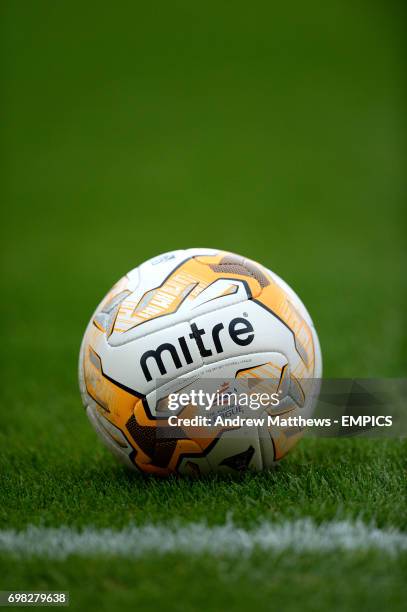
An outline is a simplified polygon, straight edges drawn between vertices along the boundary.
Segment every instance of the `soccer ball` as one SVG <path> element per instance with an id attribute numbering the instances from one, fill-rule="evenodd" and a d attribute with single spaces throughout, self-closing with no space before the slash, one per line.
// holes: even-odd
<path id="1" fill-rule="evenodd" d="M 267 388 L 279 394 L 280 400 L 277 407 L 263 408 L 258 415 L 311 415 L 316 401 L 315 386 L 308 387 L 306 382 L 319 380 L 323 370 L 318 336 L 306 308 L 292 289 L 274 273 L 258 263 L 232 253 L 210 249 L 189 249 L 166 253 L 141 264 L 118 281 L 98 306 L 87 327 L 80 350 L 79 376 L 82 399 L 91 423 L 107 447 L 120 459 L 140 472 L 166 476 L 174 473 L 196 475 L 212 472 L 234 472 L 248 469 L 259 470 L 270 467 L 287 453 L 302 435 L 303 429 L 269 424 L 268 418 L 247 426 L 218 426 L 203 430 L 182 417 L 202 414 L 202 409 L 193 405 L 180 406 L 175 413 L 178 425 L 169 428 L 169 396 L 179 390 L 191 390 L 203 381 L 214 390 L 235 390 L 243 384 L 249 385 L 250 393 Z M 217 415 L 247 413 L 250 408 L 221 402 L 212 407 Z"/>

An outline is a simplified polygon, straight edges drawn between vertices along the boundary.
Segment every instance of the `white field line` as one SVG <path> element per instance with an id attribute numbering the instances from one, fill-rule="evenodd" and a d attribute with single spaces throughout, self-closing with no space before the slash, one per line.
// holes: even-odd
<path id="1" fill-rule="evenodd" d="M 189 555 L 209 554 L 215 556 L 237 556 L 248 555 L 255 550 L 282 552 L 289 551 L 298 554 L 309 552 L 320 553 L 331 551 L 377 551 L 391 555 L 407 551 L 407 534 L 391 529 L 383 530 L 358 522 L 338 521 L 316 525 L 310 518 L 276 524 L 265 522 L 250 530 L 242 529 L 230 522 L 220 526 L 208 526 L 202 523 L 194 523 L 183 526 L 162 526 L 158 525 L 130 526 L 118 531 L 107 529 L 86 528 L 80 531 L 67 527 L 49 528 L 30 526 L 23 531 L 7 530 L 0 531 L 0 552 L 20 557 L 37 556 L 63 560 L 72 554 L 83 557 L 101 555 L 120 557 L 140 558 L 147 554 L 162 555 L 169 553 L 181 553 Z"/>

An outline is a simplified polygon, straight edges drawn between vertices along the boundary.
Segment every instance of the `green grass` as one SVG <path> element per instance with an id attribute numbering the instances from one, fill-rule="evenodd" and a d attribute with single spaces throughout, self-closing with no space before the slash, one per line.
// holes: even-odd
<path id="1" fill-rule="evenodd" d="M 403 610 L 405 603 L 405 576 L 407 569 L 407 558 L 385 559 L 379 554 L 331 555 L 320 556 L 306 555 L 292 559 L 288 556 L 253 556 L 250 561 L 206 558 L 192 559 L 171 555 L 164 559 L 150 558 L 137 562 L 97 559 L 75 559 L 65 562 L 28 561 L 18 562 L 8 560 L 2 569 L 2 580 L 17 590 L 22 583 L 37 589 L 70 590 L 72 608 L 86 610 L 111 610 L 115 607 L 153 610 L 162 606 L 171 611 L 198 610 L 244 610 L 252 606 L 261 611 L 267 611 L 274 606 L 290 611 L 305 610 L 336 610 L 345 612 L 361 609 Z M 302 600 L 297 600 L 300 592 Z"/>
<path id="2" fill-rule="evenodd" d="M 213 476 L 197 480 L 173 478 L 166 480 L 143 477 L 116 464 L 106 451 L 98 448 L 91 432 L 89 443 L 82 447 L 72 442 L 70 448 L 63 444 L 49 454 L 43 450 L 33 449 L 17 455 L 12 451 L 1 454 L 4 473 L 1 483 L 0 496 L 3 502 L 0 512 L 0 528 L 12 527 L 19 529 L 28 524 L 112 527 L 118 528 L 131 522 L 137 524 L 205 521 L 211 524 L 223 523 L 229 517 L 249 528 L 263 519 L 273 520 L 292 519 L 309 516 L 317 521 L 360 518 L 383 527 L 390 525 L 405 530 L 407 526 L 407 489 L 405 473 L 407 466 L 406 441 L 341 439 L 337 440 L 304 440 L 276 470 L 232 478 Z"/>
<path id="3" fill-rule="evenodd" d="M 100 446 L 83 413 L 77 386 L 77 362 L 80 340 L 91 312 L 108 289 L 123 273 L 161 251 L 194 246 L 211 246 L 242 253 L 272 268 L 295 288 L 313 316 L 321 341 L 326 377 L 404 377 L 407 358 L 406 311 L 405 172 L 405 8 L 402 2 L 318 1 L 285 5 L 208 2 L 203 6 L 184 1 L 151 5 L 66 2 L 6 0 L 2 5 L 2 165 L 1 198 L 4 209 L 0 231 L 2 254 L 2 366 L 0 448 L 0 529 L 24 527 L 29 524 L 120 527 L 130 522 L 193 521 L 224 522 L 227 516 L 248 527 L 259 521 L 310 516 L 318 522 L 339 518 L 357 519 L 406 530 L 406 442 L 397 440 L 305 439 L 275 471 L 229 479 L 157 481 L 126 472 Z M 72 559 L 65 562 L 0 558 L 0 589 L 59 588 L 70 591 L 73 609 L 109 610 L 118 605 L 149 610 L 164 606 L 169 610 L 275 608 L 313 610 L 403 610 L 405 560 L 363 554 L 256 556 L 249 560 L 172 557 L 137 561 Z"/>

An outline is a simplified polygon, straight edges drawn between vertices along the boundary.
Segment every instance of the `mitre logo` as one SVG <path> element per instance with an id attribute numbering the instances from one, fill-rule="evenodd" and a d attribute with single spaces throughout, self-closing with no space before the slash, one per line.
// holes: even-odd
<path id="1" fill-rule="evenodd" d="M 204 357 L 211 357 L 215 350 L 218 355 L 224 351 L 222 343 L 222 336 L 227 333 L 232 341 L 236 344 L 242 346 L 247 346 L 254 340 L 254 331 L 251 323 L 246 319 L 241 317 L 237 317 L 231 320 L 226 331 L 223 323 L 216 323 L 208 336 L 205 328 L 200 328 L 194 323 L 190 324 L 191 333 L 187 336 L 182 336 L 177 339 L 177 344 L 173 344 L 169 342 L 162 343 L 155 349 L 144 352 L 140 359 L 140 365 L 146 380 L 151 382 L 152 378 L 149 367 L 154 361 L 161 375 L 165 375 L 167 370 L 163 361 L 163 354 L 168 353 L 172 359 L 174 365 L 176 369 L 184 368 L 183 359 L 186 365 L 194 362 L 188 346 L 189 342 L 195 342 L 201 356 Z M 205 340 L 202 336 L 206 336 Z"/>

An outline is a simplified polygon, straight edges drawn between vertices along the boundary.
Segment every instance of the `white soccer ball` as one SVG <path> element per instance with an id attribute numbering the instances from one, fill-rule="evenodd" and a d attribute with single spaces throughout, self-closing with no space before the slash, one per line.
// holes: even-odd
<path id="1" fill-rule="evenodd" d="M 112 288 L 93 314 L 83 338 L 80 354 L 79 375 L 82 398 L 89 419 L 102 440 L 112 452 L 131 467 L 143 472 L 166 476 L 173 473 L 197 475 L 213 471 L 232 472 L 248 469 L 260 470 L 271 466 L 288 452 L 302 434 L 302 429 L 270 424 L 269 416 L 309 416 L 313 411 L 318 383 L 322 373 L 322 360 L 317 334 L 306 308 L 292 289 L 275 274 L 260 264 L 232 253 L 210 249 L 188 249 L 166 253 L 150 260 L 129 272 Z M 260 406 L 253 415 L 253 407 L 229 402 L 216 401 L 211 407 L 212 414 L 229 424 L 228 418 L 240 417 L 233 425 L 201 427 L 191 418 L 207 414 L 208 407 L 188 404 L 171 413 L 168 397 L 181 392 L 188 392 L 204 385 L 212 391 L 230 393 L 245 388 L 251 397 L 267 390 L 280 395 L 278 406 Z M 245 426 L 248 415 L 258 420 Z M 176 423 L 176 427 L 169 426 L 169 414 Z"/>

